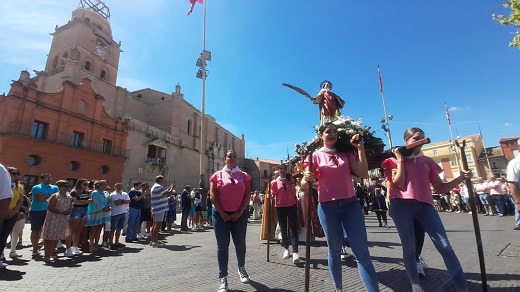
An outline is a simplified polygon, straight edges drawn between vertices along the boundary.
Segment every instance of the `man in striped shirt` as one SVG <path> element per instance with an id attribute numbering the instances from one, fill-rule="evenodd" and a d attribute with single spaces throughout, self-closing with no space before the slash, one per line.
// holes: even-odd
<path id="1" fill-rule="evenodd" d="M 175 185 L 173 184 L 167 189 L 161 185 L 165 182 L 164 176 L 160 175 L 156 177 L 155 182 L 151 189 L 151 204 L 153 217 L 152 234 L 151 240 L 150 244 L 154 247 L 163 247 L 166 245 L 158 240 L 159 233 L 165 214 L 169 207 L 168 204 L 168 198 L 172 193 L 174 189 Z"/>

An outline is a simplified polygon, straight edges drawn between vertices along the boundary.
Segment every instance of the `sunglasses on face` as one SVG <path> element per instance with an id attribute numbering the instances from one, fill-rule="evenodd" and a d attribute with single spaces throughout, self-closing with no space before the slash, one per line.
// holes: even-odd
<path id="1" fill-rule="evenodd" d="M 52 180 L 52 177 L 46 177 L 48 178 L 43 178 L 46 180 Z"/>

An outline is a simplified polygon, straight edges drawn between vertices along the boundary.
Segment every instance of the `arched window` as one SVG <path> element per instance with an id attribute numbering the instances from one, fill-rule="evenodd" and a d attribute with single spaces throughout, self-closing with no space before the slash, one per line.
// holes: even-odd
<path id="1" fill-rule="evenodd" d="M 84 67 L 87 71 L 91 71 L 91 63 L 88 61 L 85 62 L 85 67 Z"/>
<path id="2" fill-rule="evenodd" d="M 58 58 L 58 56 L 55 56 L 53 59 L 52 64 L 51 68 L 52 66 L 52 70 L 53 69 L 57 68 Z"/>
<path id="3" fill-rule="evenodd" d="M 79 100 L 78 105 L 78 112 L 82 114 L 86 113 L 85 112 L 85 107 L 86 105 L 84 100 Z"/>
<path id="4" fill-rule="evenodd" d="M 65 52 L 62 56 L 61 63 L 60 61 L 60 66 L 63 66 L 65 62 L 65 60 L 63 59 L 68 58 L 68 52 Z"/>
<path id="5" fill-rule="evenodd" d="M 100 78 L 104 80 L 106 80 L 106 71 L 105 70 L 101 70 Z"/>
<path id="6" fill-rule="evenodd" d="M 188 119 L 187 128 L 187 134 L 190 135 L 192 134 L 192 120 L 190 119 Z"/>

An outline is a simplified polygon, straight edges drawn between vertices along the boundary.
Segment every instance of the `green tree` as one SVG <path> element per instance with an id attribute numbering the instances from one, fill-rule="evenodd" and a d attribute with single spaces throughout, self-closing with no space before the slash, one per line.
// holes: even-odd
<path id="1" fill-rule="evenodd" d="M 512 26 L 516 27 L 517 31 L 516 30 L 516 35 L 510 43 L 509 46 L 514 46 L 512 47 L 520 48 L 520 0 L 509 0 L 504 3 L 505 8 L 509 8 L 512 10 L 511 14 L 507 17 L 500 15 L 493 14 L 493 19 L 499 22 L 504 25 Z"/>

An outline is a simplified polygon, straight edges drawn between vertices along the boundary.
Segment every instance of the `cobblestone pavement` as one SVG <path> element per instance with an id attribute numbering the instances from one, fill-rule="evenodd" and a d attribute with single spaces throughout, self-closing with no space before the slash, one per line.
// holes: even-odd
<path id="1" fill-rule="evenodd" d="M 218 273 L 216 257 L 216 245 L 212 229 L 202 231 L 169 235 L 161 235 L 167 242 L 166 248 L 153 248 L 146 242 L 130 243 L 121 251 L 105 251 L 95 255 L 86 254 L 67 259 L 61 252 L 59 262 L 45 264 L 40 257 L 32 259 L 30 246 L 17 251 L 24 256 L 16 260 L 7 259 L 8 268 L 0 271 L 0 291 L 212 291 L 216 291 L 218 284 Z M 232 243 L 230 249 L 229 291 L 304 291 L 304 264 L 294 265 L 291 260 L 282 259 L 282 247 L 276 243 L 271 245 L 270 262 L 266 262 L 266 242 L 259 240 L 260 221 L 252 221 L 248 227 L 246 268 L 252 278 L 249 284 L 241 284 L 236 271 L 237 264 Z M 514 231 L 513 217 L 486 217 L 479 215 L 487 273 L 489 291 L 520 291 L 520 231 Z M 392 223 L 389 229 L 378 227 L 375 215 L 369 214 L 366 219 L 370 250 L 379 281 L 381 291 L 411 291 L 402 261 L 402 252 L 397 232 Z M 440 213 L 450 240 L 460 260 L 466 275 L 470 291 L 482 291 L 480 269 L 471 216 L 470 214 Z M 454 291 L 442 260 L 431 242 L 427 237 L 422 256 L 430 267 L 425 278 L 421 278 L 421 283 L 426 291 Z M 325 239 L 319 239 L 312 243 L 311 254 L 310 291 L 334 291 L 328 270 L 326 254 L 327 250 Z M 345 291 L 364 291 L 354 260 L 345 260 L 344 264 L 343 279 Z M 29 244 L 29 225 L 25 227 L 24 244 Z M 305 255 L 305 246 L 299 248 L 301 257 Z"/>

